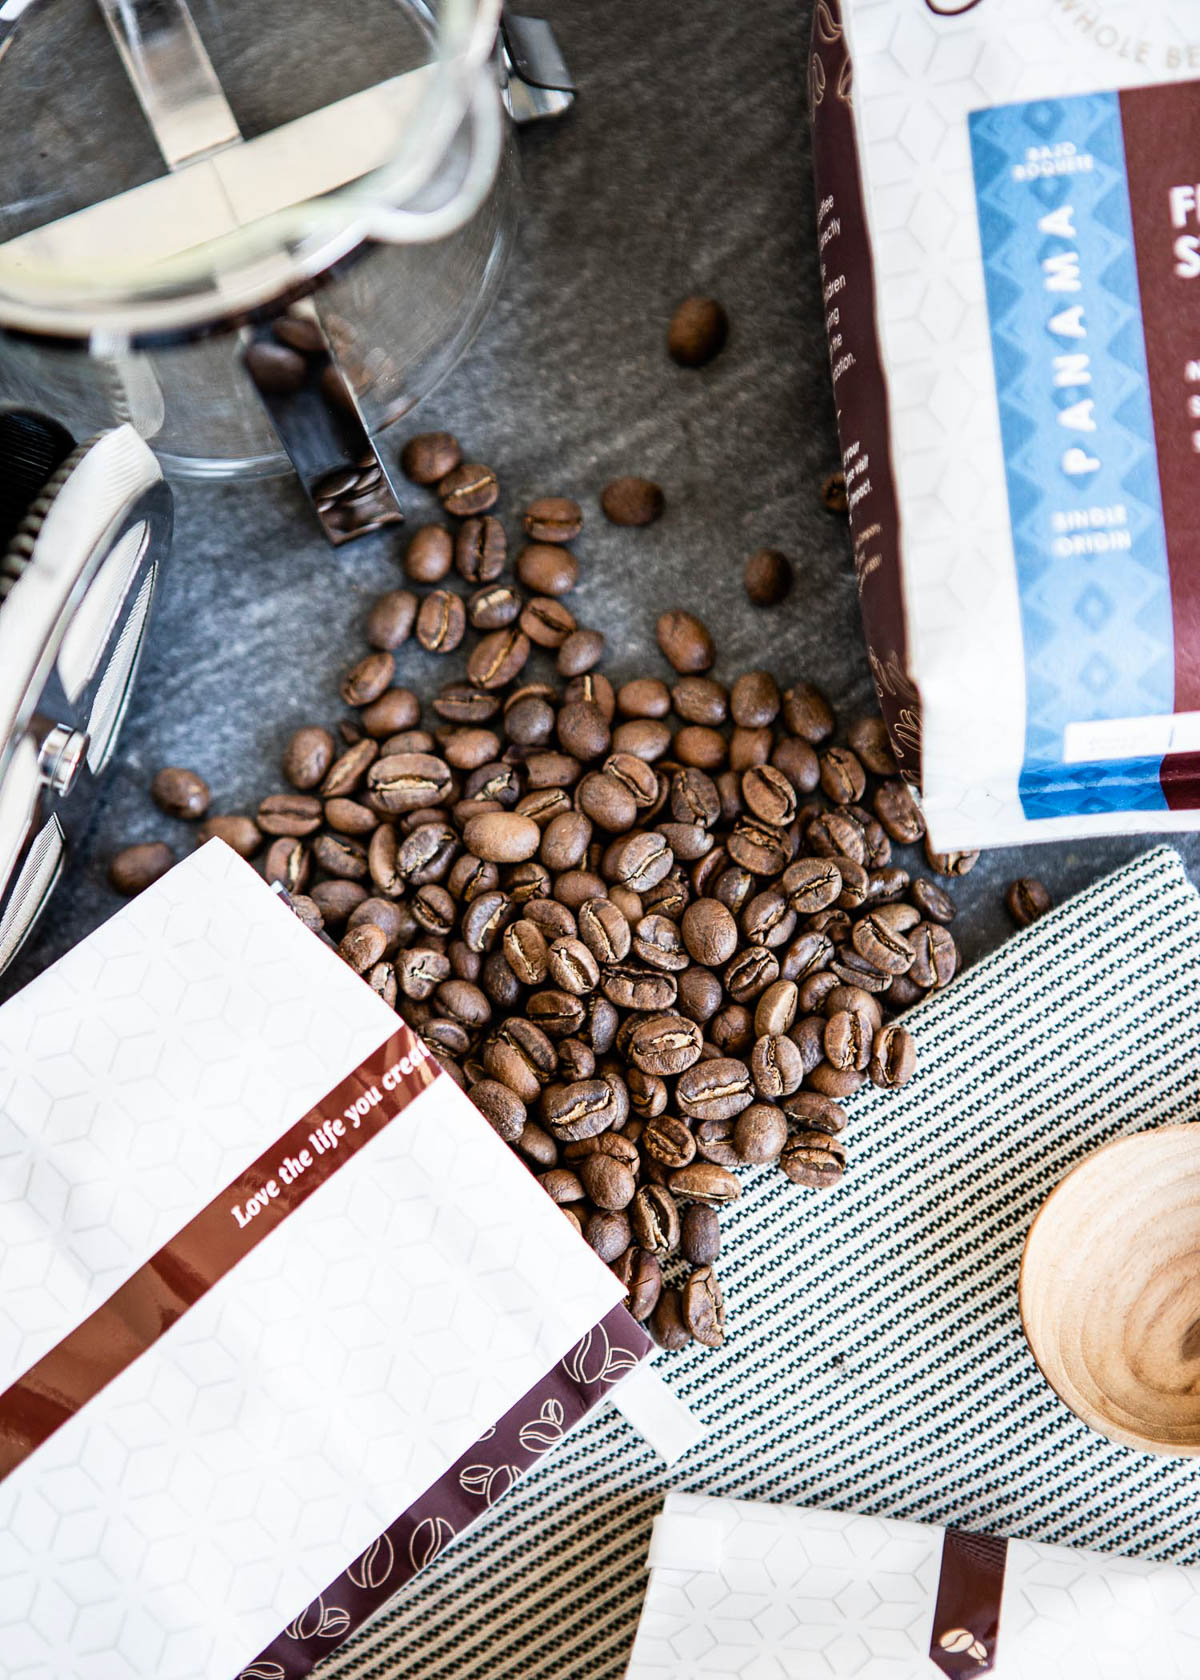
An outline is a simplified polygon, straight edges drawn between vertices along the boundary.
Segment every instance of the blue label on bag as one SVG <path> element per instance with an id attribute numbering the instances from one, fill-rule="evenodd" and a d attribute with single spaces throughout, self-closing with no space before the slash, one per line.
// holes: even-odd
<path id="1" fill-rule="evenodd" d="M 970 133 L 1024 645 L 1027 726 L 1019 793 L 1026 818 L 1168 808 L 1160 778 L 1162 752 L 1086 757 L 1097 732 L 1086 727 L 1107 720 L 1146 720 L 1171 714 L 1176 694 L 1172 599 L 1119 95 L 1095 94 L 1004 106 L 971 114 Z"/>

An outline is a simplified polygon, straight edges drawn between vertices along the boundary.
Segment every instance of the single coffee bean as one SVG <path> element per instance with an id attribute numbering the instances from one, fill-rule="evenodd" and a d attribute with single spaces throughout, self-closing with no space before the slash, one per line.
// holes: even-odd
<path id="1" fill-rule="evenodd" d="M 632 943 L 635 956 L 651 967 L 675 973 L 679 972 L 688 966 L 689 958 L 678 926 L 666 915 L 652 911 L 641 919 L 634 929 Z M 662 902 L 651 897 L 651 902 Z"/>
<path id="2" fill-rule="evenodd" d="M 262 845 L 262 835 L 256 823 L 246 816 L 232 815 L 207 816 L 200 824 L 197 830 L 197 843 L 202 845 L 212 838 L 220 839 L 244 859 L 251 859 Z"/>
<path id="3" fill-rule="evenodd" d="M 445 761 L 433 755 L 411 753 L 383 756 L 370 766 L 368 774 L 368 788 L 377 808 L 390 814 L 399 814 L 438 804 L 449 790 L 453 775 Z"/>
<path id="4" fill-rule="evenodd" d="M 676 1087 L 676 1101 L 682 1113 L 694 1119 L 733 1119 L 754 1100 L 753 1080 L 745 1063 L 734 1058 L 721 1057 L 697 1062 L 680 1074 Z"/>
<path id="5" fill-rule="evenodd" d="M 548 944 L 541 930 L 532 922 L 523 918 L 513 923 L 505 930 L 503 938 L 503 951 L 514 974 L 523 985 L 538 986 L 546 979 L 548 972 Z"/>
<path id="6" fill-rule="evenodd" d="M 711 1266 L 704 1266 L 692 1272 L 684 1285 L 681 1295 L 681 1312 L 684 1323 L 694 1339 L 704 1347 L 717 1348 L 723 1345 L 725 1340 L 725 1311 L 722 1291 Z"/>
<path id="7" fill-rule="evenodd" d="M 661 1113 L 647 1120 L 642 1132 L 640 1143 L 643 1154 L 660 1167 L 668 1171 L 677 1170 L 687 1165 L 694 1159 L 696 1151 L 695 1139 L 687 1124 L 677 1117 Z"/>
<path id="8" fill-rule="evenodd" d="M 167 767 L 157 773 L 151 785 L 151 795 L 155 802 L 167 815 L 186 820 L 197 820 L 204 817 L 211 800 L 211 791 L 208 784 L 194 771 L 180 767 Z"/>
<path id="9" fill-rule="evenodd" d="M 455 467 L 438 481 L 437 492 L 447 513 L 459 517 L 468 517 L 486 513 L 494 506 L 500 494 L 496 474 L 488 467 L 473 463 L 464 463 Z"/>
<path id="10" fill-rule="evenodd" d="M 115 854 L 110 861 L 108 879 L 114 890 L 126 896 L 134 896 L 162 877 L 175 864 L 175 857 L 170 847 L 165 842 L 148 842 L 127 847 Z"/>
<path id="11" fill-rule="evenodd" d="M 809 744 L 798 737 L 786 736 L 775 744 L 769 758 L 770 764 L 785 775 L 799 796 L 810 793 L 818 786 L 820 773 L 818 755 Z"/>
<path id="12" fill-rule="evenodd" d="M 370 923 L 361 923 L 347 931 L 339 944 L 338 952 L 344 961 L 359 974 L 363 974 L 382 959 L 387 943 L 387 937 L 380 928 Z"/>
<path id="13" fill-rule="evenodd" d="M 497 579 L 503 571 L 507 556 L 507 543 L 503 527 L 499 520 L 490 516 L 467 518 L 455 535 L 453 547 L 455 567 L 464 580 L 473 585 L 486 585 Z"/>
<path id="14" fill-rule="evenodd" d="M 715 661 L 716 654 L 713 640 L 706 626 L 692 614 L 678 609 L 661 614 L 656 625 L 656 636 L 659 647 L 674 669 L 682 673 L 700 673 L 708 670 Z"/>
<path id="15" fill-rule="evenodd" d="M 869 1064 L 869 1072 L 872 1083 L 884 1089 L 896 1088 L 906 1083 L 915 1071 L 916 1061 L 915 1045 L 910 1034 L 897 1023 L 893 1022 L 882 1028 L 875 1034 Z"/>
<path id="16" fill-rule="evenodd" d="M 741 1183 L 732 1172 L 712 1161 L 696 1161 L 671 1173 L 668 1182 L 671 1193 L 679 1200 L 700 1202 L 710 1206 L 721 1206 L 739 1199 L 742 1192 Z"/>
<path id="17" fill-rule="evenodd" d="M 488 723 L 499 714 L 501 707 L 500 697 L 467 683 L 450 683 L 443 686 L 432 702 L 434 713 L 451 723 L 466 725 L 482 725 Z"/>
<path id="18" fill-rule="evenodd" d="M 785 828 L 796 818 L 797 800 L 795 790 L 783 772 L 767 763 L 746 770 L 741 779 L 741 793 L 747 807 L 759 821 L 777 828 Z"/>
<path id="19" fill-rule="evenodd" d="M 1034 878 L 1026 877 L 1012 881 L 1005 894 L 1005 903 L 1011 917 L 1019 928 L 1027 927 L 1050 909 L 1052 902 L 1048 891 L 1042 882 Z"/>
<path id="20" fill-rule="evenodd" d="M 309 878 L 311 861 L 309 851 L 300 840 L 280 837 L 269 847 L 263 861 L 263 875 L 267 883 L 280 883 L 292 898 L 303 893 Z"/>
<path id="21" fill-rule="evenodd" d="M 811 915 L 836 902 L 843 889 L 842 877 L 838 866 L 834 860 L 821 858 L 803 858 L 789 865 L 782 875 L 781 884 L 790 905 L 798 914 Z"/>
<path id="22" fill-rule="evenodd" d="M 579 1167 L 579 1178 L 588 1196 L 598 1209 L 608 1211 L 624 1210 L 631 1204 L 637 1189 L 637 1177 L 629 1166 L 605 1154 L 596 1153 L 584 1158 Z"/>
<path id="23" fill-rule="evenodd" d="M 492 950 L 512 915 L 513 902 L 507 893 L 497 890 L 482 893 L 472 899 L 462 919 L 461 929 L 464 941 L 471 950 L 482 953 Z"/>
<path id="24" fill-rule="evenodd" d="M 729 1003 L 718 1009 L 709 1024 L 709 1041 L 720 1056 L 741 1056 L 750 1050 L 753 1040 L 752 1018 L 749 1010 L 739 1003 Z M 712 1059 L 705 1048 L 706 1059 Z"/>
<path id="25" fill-rule="evenodd" d="M 637 1322 L 643 1322 L 650 1317 L 656 1307 L 662 1291 L 662 1272 L 656 1257 L 636 1246 L 629 1248 L 611 1267 L 626 1290 L 626 1308 Z"/>
<path id="26" fill-rule="evenodd" d="M 735 1119 L 707 1119 L 696 1125 L 694 1132 L 697 1146 L 697 1155 L 702 1159 L 732 1171 L 741 1164 L 733 1144 L 733 1134 L 735 1127 Z"/>
<path id="27" fill-rule="evenodd" d="M 555 1164 L 558 1158 L 558 1144 L 545 1130 L 529 1119 L 516 1142 L 516 1147 L 535 1167 L 550 1168 Z"/>
<path id="28" fill-rule="evenodd" d="M 847 731 L 848 744 L 868 771 L 875 775 L 883 777 L 895 777 L 897 773 L 896 762 L 892 752 L 886 725 L 881 717 L 873 716 L 853 721 Z"/>
<path id="29" fill-rule="evenodd" d="M 826 1024 L 823 1043 L 825 1057 L 832 1067 L 840 1071 L 852 1069 L 860 1071 L 866 1068 L 870 1060 L 874 1035 L 869 1021 L 858 1011 L 840 1010 L 830 1016 Z"/>
<path id="30" fill-rule="evenodd" d="M 678 305 L 668 326 L 667 345 L 669 355 L 681 367 L 698 367 L 707 364 L 724 348 L 728 334 L 728 318 L 722 305 L 715 299 L 691 295 Z"/>
<path id="31" fill-rule="evenodd" d="M 770 876 L 782 873 L 790 858 L 791 845 L 786 831 L 782 828 L 757 818 L 742 818 L 735 824 L 727 840 L 727 849 L 734 862 L 753 874 Z"/>
<path id="32" fill-rule="evenodd" d="M 286 779 L 299 790 L 309 790 L 321 783 L 333 761 L 335 750 L 334 738 L 327 729 L 308 725 L 292 733 L 284 752 L 282 768 Z"/>
<path id="33" fill-rule="evenodd" d="M 671 690 L 672 706 L 678 716 L 686 722 L 714 728 L 727 721 L 728 715 L 729 696 L 725 686 L 711 678 L 700 676 L 683 676 Z"/>
<path id="34" fill-rule="evenodd" d="M 744 572 L 744 584 L 747 595 L 754 606 L 764 607 L 779 605 L 791 591 L 794 580 L 794 569 L 791 561 L 781 550 L 770 548 L 763 548 L 753 552 L 746 562 Z"/>
<path id="35" fill-rule="evenodd" d="M 561 1206 L 585 1200 L 585 1191 L 579 1175 L 569 1169 L 561 1168 L 553 1168 L 538 1179 L 539 1184 L 553 1202 Z"/>
<path id="36" fill-rule="evenodd" d="M 641 527 L 655 522 L 661 517 L 665 507 L 665 497 L 662 488 L 657 483 L 638 476 L 623 476 L 612 481 L 603 488 L 600 499 L 602 511 L 607 519 L 616 526 Z"/>
<path id="37" fill-rule="evenodd" d="M 739 774 L 753 767 L 767 764 L 771 754 L 773 739 L 770 727 L 748 728 L 738 726 L 734 729 L 729 739 L 728 752 L 730 769 Z"/>
<path id="38" fill-rule="evenodd" d="M 607 897 L 586 900 L 580 907 L 578 918 L 579 936 L 598 964 L 608 965 L 623 961 L 629 952 L 632 940 L 631 926 L 614 903 Z"/>
<path id="39" fill-rule="evenodd" d="M 502 688 L 512 682 L 524 667 L 531 651 L 529 639 L 521 629 L 511 625 L 496 630 L 482 637 L 470 654 L 467 664 L 468 674 L 472 682 L 486 690 Z"/>
<path id="40" fill-rule="evenodd" d="M 541 841 L 541 831 L 532 819 L 511 812 L 499 811 L 472 818 L 464 825 L 463 839 L 468 849 L 477 857 L 496 863 L 514 863 L 535 856 Z"/>
<path id="41" fill-rule="evenodd" d="M 856 986 L 838 984 L 824 998 L 821 1005 L 822 1011 L 828 1021 L 841 1011 L 850 1011 L 862 1016 L 866 1035 L 871 1036 L 882 1026 L 882 1013 L 876 998 L 868 992 Z"/>
<path id="42" fill-rule="evenodd" d="M 444 589 L 434 589 L 422 602 L 417 616 L 416 627 L 417 640 L 426 651 L 441 654 L 452 652 L 461 643 L 466 627 L 466 611 L 461 597 L 454 592 Z"/>
<path id="43" fill-rule="evenodd" d="M 930 866 L 937 874 L 953 877 L 961 876 L 970 872 L 978 861 L 980 855 L 978 851 L 964 851 L 940 853 L 933 850 L 928 835 L 925 836 L 925 853 Z"/>
<path id="44" fill-rule="evenodd" d="M 678 1351 L 688 1345 L 692 1338 L 683 1316 L 682 1298 L 679 1291 L 673 1288 L 663 1288 L 648 1321 L 649 1331 L 655 1343 L 666 1351 Z"/>
<path id="45" fill-rule="evenodd" d="M 555 597 L 568 593 L 578 582 L 578 561 L 569 551 L 556 545 L 534 543 L 523 549 L 517 559 L 515 569 L 518 580 L 535 595 Z"/>
<path id="46" fill-rule="evenodd" d="M 795 1021 L 799 1000 L 799 990 L 794 981 L 780 979 L 771 984 L 761 992 L 757 1000 L 754 1021 L 756 1035 L 780 1035 L 787 1032 Z"/>
<path id="47" fill-rule="evenodd" d="M 748 1164 L 765 1164 L 778 1159 L 788 1138 L 788 1127 L 785 1117 L 779 1108 L 768 1102 L 755 1102 L 738 1117 L 734 1128 L 733 1141 L 739 1160 Z"/>
<path id="48" fill-rule="evenodd" d="M 938 924 L 921 922 L 904 939 L 915 955 L 907 971 L 914 983 L 924 990 L 939 988 L 949 984 L 957 969 L 958 954 L 956 945 L 948 930 Z"/>
<path id="49" fill-rule="evenodd" d="M 675 1003 L 677 992 L 675 976 L 669 973 L 653 970 L 636 963 L 625 962 L 607 965 L 601 973 L 601 987 L 606 999 L 618 1009 L 626 1009 L 642 1012 L 669 1010 Z"/>
<path id="50" fill-rule="evenodd" d="M 634 719 L 660 719 L 667 716 L 671 705 L 670 692 L 665 683 L 656 678 L 635 678 L 621 686 L 617 695 L 617 707 L 623 717 Z"/>
<path id="51" fill-rule="evenodd" d="M 771 725 L 778 715 L 781 704 L 781 694 L 774 677 L 765 670 L 754 670 L 743 674 L 736 679 L 730 691 L 730 710 L 735 724 L 743 728 L 756 729 Z"/>
<path id="52" fill-rule="evenodd" d="M 672 744 L 671 732 L 666 723 L 657 719 L 634 719 L 621 724 L 613 731 L 612 744 L 614 751 L 640 758 L 645 762 L 652 763 L 663 756 Z"/>
<path id="53" fill-rule="evenodd" d="M 924 819 L 907 785 L 899 780 L 884 781 L 875 791 L 872 807 L 880 823 L 889 837 L 898 844 L 913 844 L 925 834 Z"/>
<path id="54" fill-rule="evenodd" d="M 866 775 L 862 765 L 850 748 L 834 746 L 827 749 L 820 757 L 820 784 L 827 797 L 834 803 L 841 805 L 853 804 L 862 798 L 866 787 Z"/>
<path id="55" fill-rule="evenodd" d="M 725 740 L 717 730 L 703 726 L 687 726 L 677 733 L 674 743 L 676 757 L 684 765 L 711 772 L 719 770 L 726 761 L 727 751 Z"/>
<path id="56" fill-rule="evenodd" d="M 365 901 L 368 895 L 364 887 L 358 882 L 346 879 L 332 879 L 318 882 L 311 888 L 310 896 L 320 911 L 327 931 L 342 925 L 353 911 Z"/>
<path id="57" fill-rule="evenodd" d="M 379 753 L 379 744 L 372 739 L 361 739 L 334 761 L 319 786 L 319 792 L 322 798 L 349 796 L 355 791 Z"/>
<path id="58" fill-rule="evenodd" d="M 681 927 L 682 936 L 688 952 L 696 962 L 708 967 L 718 967 L 729 960 L 736 950 L 738 940 L 737 925 L 734 917 L 727 907 L 716 899 L 702 898 L 689 905 L 683 916 Z"/>
<path id="59" fill-rule="evenodd" d="M 912 881 L 908 894 L 909 899 L 917 908 L 925 920 L 943 925 L 949 924 L 956 916 L 956 907 L 949 894 L 933 882 L 921 876 Z"/>
<path id="60" fill-rule="evenodd" d="M 605 638 L 600 631 L 588 629 L 579 629 L 570 633 L 559 647 L 556 659 L 556 669 L 562 676 L 575 677 L 591 671 L 603 657 L 605 649 Z"/>
<path id="61" fill-rule="evenodd" d="M 529 504 L 523 516 L 523 527 L 527 535 L 536 543 L 561 544 L 572 541 L 582 529 L 583 515 L 579 504 L 571 498 L 555 496 L 539 498 Z"/>
<path id="62" fill-rule="evenodd" d="M 447 576 L 453 563 L 454 543 L 450 531 L 442 525 L 425 525 L 417 530 L 408 542 L 403 559 L 404 571 L 411 581 L 424 584 L 439 583 Z"/>
<path id="63" fill-rule="evenodd" d="M 261 801 L 256 814 L 257 825 L 262 833 L 274 836 L 304 837 L 312 834 L 321 826 L 323 807 L 320 799 L 306 793 L 270 795 Z"/>
<path id="64" fill-rule="evenodd" d="M 791 1094 L 798 1089 L 808 1069 L 802 1051 L 792 1039 L 783 1035 L 764 1034 L 756 1040 L 750 1058 L 751 1073 L 758 1096 L 771 1101 Z M 812 1066 L 820 1059 L 819 1052 L 813 1057 Z"/>
<path id="65" fill-rule="evenodd" d="M 293 395 L 302 389 L 308 377 L 308 366 L 304 356 L 285 345 L 258 339 L 247 347 L 243 356 L 244 365 L 254 383 L 261 392 L 273 395 Z"/>
<path id="66" fill-rule="evenodd" d="M 720 1251 L 720 1236 L 719 1217 L 715 1208 L 699 1202 L 691 1202 L 683 1211 L 681 1219 L 680 1250 L 684 1259 L 694 1267 L 710 1266 L 718 1258 Z"/>
<path id="67" fill-rule="evenodd" d="M 412 437 L 405 446 L 400 458 L 402 470 L 411 481 L 421 485 L 437 484 L 461 463 L 461 449 L 456 439 L 449 433 L 435 432 Z"/>
<path id="68" fill-rule="evenodd" d="M 366 639 L 370 647 L 385 651 L 393 651 L 405 642 L 413 629 L 419 604 L 417 596 L 408 590 L 394 590 L 379 597 L 370 611 L 366 624 Z"/>
<path id="69" fill-rule="evenodd" d="M 472 1086 L 469 1092 L 471 1100 L 502 1138 L 509 1143 L 514 1143 L 520 1136 L 527 1120 L 527 1111 L 524 1103 L 508 1086 L 493 1079 L 484 1079 Z"/>
<path id="70" fill-rule="evenodd" d="M 668 843 L 657 832 L 636 833 L 623 838 L 614 845 L 610 866 L 612 880 L 639 893 L 644 893 L 664 880 L 674 866 L 674 856 Z"/>
<path id="71" fill-rule="evenodd" d="M 583 1234 L 589 1245 L 602 1261 L 610 1264 L 618 1259 L 630 1249 L 632 1238 L 630 1223 L 624 1211 L 598 1211 L 591 1214 L 585 1222 Z"/>
<path id="72" fill-rule="evenodd" d="M 809 852 L 818 857 L 836 859 L 839 863 L 844 858 L 860 866 L 866 866 L 866 849 L 864 835 L 860 826 L 847 812 L 836 810 L 817 815 L 804 829 L 804 843 Z"/>
<path id="73" fill-rule="evenodd" d="M 386 938 L 385 956 L 391 957 L 399 947 L 406 946 L 416 933 L 416 923 L 407 905 L 400 905 L 386 898 L 373 897 L 365 900 L 352 911 L 348 919 L 348 926 L 352 927 L 368 921 L 380 927 Z"/>
<path id="74" fill-rule="evenodd" d="M 635 1021 L 629 1037 L 627 1055 L 635 1066 L 650 1074 L 661 1077 L 670 1077 L 681 1073 L 699 1061 L 702 1045 L 702 1035 L 698 1024 L 677 1013 L 650 1014 Z"/>
<path id="75" fill-rule="evenodd" d="M 836 1139 L 821 1131 L 804 1131 L 789 1140 L 781 1153 L 780 1164 L 787 1177 L 794 1183 L 820 1189 L 832 1187 L 842 1178 L 845 1167 L 845 1151 Z"/>
<path id="76" fill-rule="evenodd" d="M 642 1185 L 635 1194 L 630 1213 L 631 1226 L 635 1242 L 648 1254 L 663 1255 L 671 1253 L 678 1247 L 680 1230 L 679 1209 L 674 1197 L 666 1187 L 654 1184 Z"/>
<path id="77" fill-rule="evenodd" d="M 549 973 L 556 986 L 577 997 L 595 990 L 600 981 L 600 967 L 586 944 L 580 939 L 568 938 L 553 942 L 549 952 Z"/>
<path id="78" fill-rule="evenodd" d="M 833 713 L 823 695 L 812 685 L 802 682 L 794 685 L 784 693 L 782 712 L 785 725 L 789 731 L 814 745 L 818 745 L 832 735 L 834 727 Z"/>
<path id="79" fill-rule="evenodd" d="M 560 745 L 565 752 L 577 759 L 585 762 L 599 757 L 608 751 L 610 740 L 609 727 L 599 707 L 590 702 L 582 701 L 564 705 L 557 718 L 557 737 Z"/>

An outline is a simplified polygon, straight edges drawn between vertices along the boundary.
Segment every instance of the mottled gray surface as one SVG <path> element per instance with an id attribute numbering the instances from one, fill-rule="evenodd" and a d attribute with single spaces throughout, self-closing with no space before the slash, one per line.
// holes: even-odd
<path id="1" fill-rule="evenodd" d="M 524 221 L 502 299 L 467 358 L 402 431 L 447 426 L 500 472 L 509 527 L 527 497 L 542 490 L 576 493 L 587 508 L 577 615 L 609 633 L 614 677 L 662 667 L 651 638 L 655 613 L 677 603 L 701 612 L 721 639 L 723 676 L 751 663 L 821 683 L 848 717 L 870 699 L 846 529 L 819 506 L 818 485 L 837 460 L 818 292 L 803 83 L 808 0 L 763 0 L 753 8 L 667 0 L 648 6 L 601 7 L 586 0 L 542 0 L 583 89 L 577 111 L 563 123 L 523 135 Z M 104 880 L 108 857 L 122 844 L 165 834 L 182 852 L 190 838 L 151 807 L 147 784 L 162 763 L 190 764 L 211 780 L 218 810 L 248 809 L 277 786 L 281 742 L 299 722 L 340 717 L 336 676 L 359 651 L 359 625 L 371 597 L 396 582 L 400 539 L 389 534 L 332 552 L 317 533 L 298 489 L 283 481 L 228 488 L 180 488 L 176 544 L 133 709 L 88 845 L 5 986 L 25 981 L 118 907 Z M 1009 928 L 999 897 L 1013 874 L 1036 871 L 1060 898 L 1148 844 L 1132 839 L 992 853 L 961 886 L 957 933 L 969 958 L 997 944 Z M 724 298 L 734 325 L 728 351 L 704 372 L 677 370 L 662 347 L 673 302 L 698 289 Z M 655 476 L 668 490 L 668 516 L 645 533 L 606 527 L 595 499 L 607 477 L 627 470 Z M 783 609 L 752 610 L 740 588 L 743 556 L 768 542 L 796 556 L 799 587 Z M 400 680 L 429 687 L 450 673 L 432 658 L 406 650 Z M 420 519 L 431 504 L 413 491 L 410 512 Z M 1181 844 L 1194 873 L 1200 842 Z"/>

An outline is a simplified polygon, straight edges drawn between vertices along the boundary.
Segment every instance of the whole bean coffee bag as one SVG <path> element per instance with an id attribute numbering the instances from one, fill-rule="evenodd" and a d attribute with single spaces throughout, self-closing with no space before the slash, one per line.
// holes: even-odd
<path id="1" fill-rule="evenodd" d="M 875 681 L 904 774 L 919 784 L 933 842 L 941 850 L 1097 833 L 1200 827 L 1200 91 L 1200 8 L 1191 0 L 817 0 L 810 67 L 821 274 L 859 586 Z"/>
<path id="2" fill-rule="evenodd" d="M 0 1009 L 0 1680 L 297 1680 L 483 1514 L 594 1405 L 618 1391 L 651 1434 L 661 1425 L 644 1333 L 622 1308 L 623 1289 L 416 1036 L 230 849 L 213 840 L 162 879 Z"/>

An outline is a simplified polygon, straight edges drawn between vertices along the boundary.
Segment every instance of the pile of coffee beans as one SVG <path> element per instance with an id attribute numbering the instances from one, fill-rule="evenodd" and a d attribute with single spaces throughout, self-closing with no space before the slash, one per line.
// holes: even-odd
<path id="1" fill-rule="evenodd" d="M 579 571 L 569 547 L 584 519 L 575 500 L 547 495 L 523 510 L 524 543 L 511 575 L 494 471 L 468 462 L 453 437 L 430 433 L 409 441 L 401 460 L 412 481 L 433 487 L 454 523 L 419 527 L 403 555 L 409 587 L 388 591 L 369 611 L 365 650 L 340 685 L 354 721 L 299 728 L 283 753 L 284 791 L 268 794 L 253 815 L 208 815 L 208 787 L 178 767 L 156 778 L 158 803 L 226 841 L 287 889 L 302 920 L 336 940 L 342 957 L 413 1026 L 626 1288 L 630 1309 L 664 1347 L 723 1342 L 719 1209 L 741 1197 L 740 1167 L 775 1165 L 793 1184 L 819 1190 L 838 1183 L 846 1164 L 847 1099 L 868 1082 L 895 1089 L 914 1072 L 914 1041 L 893 1014 L 950 981 L 959 966 L 948 893 L 892 856 L 925 836 L 921 814 L 897 771 L 880 718 L 857 719 L 839 741 L 830 704 L 805 680 L 782 689 L 766 669 L 717 682 L 711 632 L 687 610 L 664 612 L 655 629 L 671 678 L 646 672 L 616 688 L 600 670 L 604 635 L 578 622 L 566 602 Z M 397 656 L 410 638 L 435 655 L 466 644 L 466 675 L 422 696 L 397 682 Z M 934 873 L 963 873 L 974 854 L 927 854 Z M 542 675 L 530 674 L 535 648 L 554 662 Z M 129 889 L 134 869 L 117 859 L 113 874 Z"/>

